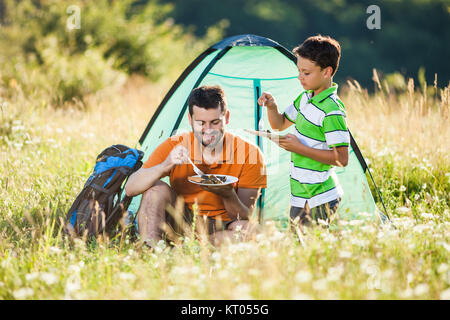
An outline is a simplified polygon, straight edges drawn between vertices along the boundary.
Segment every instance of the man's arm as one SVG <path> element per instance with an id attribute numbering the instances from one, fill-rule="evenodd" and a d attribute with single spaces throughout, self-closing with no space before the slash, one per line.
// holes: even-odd
<path id="1" fill-rule="evenodd" d="M 144 192 L 154 185 L 154 183 L 163 177 L 167 175 L 167 173 L 170 169 L 165 162 L 160 164 L 149 168 L 141 168 L 130 176 L 125 186 L 125 191 L 127 196 L 130 197 L 138 195 Z"/>
<path id="2" fill-rule="evenodd" d="M 230 218 L 234 220 L 238 218 L 242 220 L 247 220 L 255 207 L 260 194 L 260 188 L 239 188 L 237 192 L 235 190 L 231 185 L 227 185 L 220 187 L 216 187 L 202 186 L 202 188 L 208 191 L 219 195 L 222 199 L 226 210 Z"/>
<path id="3" fill-rule="evenodd" d="M 126 195 L 130 197 L 141 194 L 154 185 L 154 183 L 163 177 L 169 175 L 170 171 L 175 165 L 185 163 L 187 162 L 188 152 L 184 146 L 178 145 L 177 147 L 173 148 L 165 160 L 159 164 L 148 168 L 141 168 L 130 176 L 125 186 Z"/>

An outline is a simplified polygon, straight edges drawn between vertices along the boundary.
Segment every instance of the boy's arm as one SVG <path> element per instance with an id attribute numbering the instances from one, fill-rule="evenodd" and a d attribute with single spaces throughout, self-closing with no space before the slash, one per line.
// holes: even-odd
<path id="1" fill-rule="evenodd" d="M 298 140 L 296 136 L 292 134 L 288 134 L 288 135 L 280 137 L 278 144 L 285 150 L 299 154 L 320 162 L 326 164 L 344 167 L 348 165 L 349 152 L 347 146 L 334 147 L 333 150 L 323 150 L 311 148 L 305 145 Z"/>
<path id="2" fill-rule="evenodd" d="M 272 129 L 282 131 L 289 127 L 294 123 L 287 119 L 285 115 L 278 112 L 278 108 L 274 98 L 271 94 L 264 92 L 261 95 L 258 100 L 258 104 L 262 106 L 264 104 L 267 108 L 268 115 L 270 126 L 271 124 Z"/>

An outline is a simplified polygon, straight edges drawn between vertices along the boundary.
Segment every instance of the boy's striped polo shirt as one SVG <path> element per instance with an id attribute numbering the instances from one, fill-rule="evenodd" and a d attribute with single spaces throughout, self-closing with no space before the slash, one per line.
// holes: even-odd
<path id="1" fill-rule="evenodd" d="M 337 95 L 337 84 L 333 83 L 331 87 L 314 96 L 312 90 L 304 91 L 296 98 L 293 104 L 286 108 L 284 114 L 287 119 L 295 124 L 294 135 L 305 145 L 312 148 L 331 151 L 333 147 L 349 146 L 350 138 L 345 119 L 345 107 Z M 343 191 L 333 170 L 331 165 L 325 164 L 299 154 L 291 153 L 290 172 L 291 200 L 291 206 L 304 208 L 307 201 L 310 208 L 312 208 L 336 199 L 342 196 Z"/>

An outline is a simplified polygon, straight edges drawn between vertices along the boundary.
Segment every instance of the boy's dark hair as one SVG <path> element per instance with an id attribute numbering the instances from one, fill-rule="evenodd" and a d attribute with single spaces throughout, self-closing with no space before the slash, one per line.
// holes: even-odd
<path id="1" fill-rule="evenodd" d="M 201 108 L 210 109 L 216 108 L 220 107 L 222 113 L 226 112 L 226 103 L 225 94 L 223 90 L 220 86 L 202 86 L 194 89 L 191 93 L 188 99 L 189 112 L 192 117 L 194 105 Z"/>
<path id="2" fill-rule="evenodd" d="M 332 67 L 333 71 L 332 76 L 335 74 L 338 68 L 341 54 L 341 49 L 338 41 L 328 36 L 317 35 L 308 38 L 300 45 L 293 49 L 294 54 L 301 57 L 308 59 L 314 62 L 323 69 L 329 66 Z"/>

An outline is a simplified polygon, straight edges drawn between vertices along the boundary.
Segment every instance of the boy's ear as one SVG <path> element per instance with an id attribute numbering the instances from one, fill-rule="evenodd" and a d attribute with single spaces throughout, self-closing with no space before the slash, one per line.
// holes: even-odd
<path id="1" fill-rule="evenodd" d="M 225 116 L 225 118 L 226 122 L 225 122 L 228 126 L 230 117 L 230 112 L 231 111 L 227 110 Z"/>
<path id="2" fill-rule="evenodd" d="M 189 123 L 192 125 L 192 119 L 190 113 L 188 112 L 187 114 Z"/>
<path id="3" fill-rule="evenodd" d="M 326 72 L 324 74 L 325 78 L 331 78 L 333 73 L 333 68 L 331 66 L 327 66 L 329 67 L 325 67 L 323 70 Z"/>

